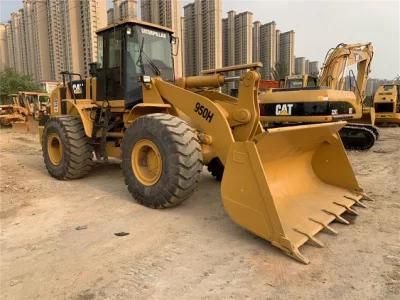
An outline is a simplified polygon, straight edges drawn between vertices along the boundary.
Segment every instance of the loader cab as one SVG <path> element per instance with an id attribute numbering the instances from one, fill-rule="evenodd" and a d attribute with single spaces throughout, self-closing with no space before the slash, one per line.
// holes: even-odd
<path id="1" fill-rule="evenodd" d="M 96 100 L 125 100 L 125 108 L 130 108 L 138 103 L 142 102 L 142 85 L 140 78 L 145 75 L 152 76 L 161 76 L 164 80 L 174 82 L 174 74 L 172 48 L 172 44 L 175 40 L 170 29 L 141 21 L 126 21 L 121 23 L 110 26 L 97 32 L 98 42 L 98 49 L 97 62 L 93 71 L 93 65 L 90 73 L 94 73 L 97 80 L 96 87 Z"/>

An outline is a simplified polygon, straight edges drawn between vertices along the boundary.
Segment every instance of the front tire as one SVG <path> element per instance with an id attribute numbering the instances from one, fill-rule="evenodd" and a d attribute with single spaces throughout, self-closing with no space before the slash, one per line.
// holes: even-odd
<path id="1" fill-rule="evenodd" d="M 153 208 L 164 208 L 178 205 L 191 196 L 196 188 L 202 168 L 201 148 L 195 131 L 185 122 L 179 118 L 168 114 L 156 113 L 140 117 L 125 131 L 122 148 L 122 168 L 126 184 L 130 193 L 140 204 Z"/>
<path id="2" fill-rule="evenodd" d="M 81 120 L 77 117 L 73 116 L 62 116 L 49 119 L 45 125 L 42 138 L 42 150 L 45 164 L 48 171 L 51 176 L 60 180 L 71 179 L 78 179 L 88 174 L 92 166 L 93 150 L 85 134 Z"/>

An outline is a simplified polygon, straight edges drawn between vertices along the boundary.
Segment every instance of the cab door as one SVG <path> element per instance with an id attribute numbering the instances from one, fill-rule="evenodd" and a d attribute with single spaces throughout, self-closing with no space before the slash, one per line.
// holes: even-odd
<path id="1" fill-rule="evenodd" d="M 99 35 L 98 48 L 103 50 L 102 60 L 99 54 L 99 63 L 97 67 L 97 99 L 102 100 L 106 99 L 109 100 L 115 100 L 117 99 L 122 100 L 124 96 L 123 90 L 123 84 L 122 80 L 123 76 L 122 72 L 123 58 L 122 51 L 123 47 L 122 42 L 122 28 L 117 28 L 103 33 L 101 38 Z M 103 44 L 101 48 L 100 42 Z"/>

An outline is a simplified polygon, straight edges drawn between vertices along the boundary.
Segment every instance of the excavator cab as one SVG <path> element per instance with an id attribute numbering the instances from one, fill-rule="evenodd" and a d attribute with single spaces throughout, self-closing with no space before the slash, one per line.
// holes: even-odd
<path id="1" fill-rule="evenodd" d="M 119 100 L 124 99 L 125 103 L 125 108 L 130 108 L 143 101 L 142 96 L 142 84 L 140 78 L 144 76 L 161 76 L 165 81 L 174 82 L 174 71 L 172 49 L 172 43 L 176 41 L 172 34 L 173 32 L 164 28 L 158 28 L 153 24 L 148 24 L 144 22 L 132 21 L 110 26 L 97 32 L 98 40 L 98 51 L 97 62 L 91 74 L 97 78 L 97 85 L 96 98 L 99 100 Z"/>
<path id="2" fill-rule="evenodd" d="M 306 74 L 302 75 L 294 75 L 286 76 L 285 78 L 285 82 L 284 87 L 287 88 L 293 89 L 294 88 L 298 88 L 317 87 L 318 85 L 318 77 Z"/>

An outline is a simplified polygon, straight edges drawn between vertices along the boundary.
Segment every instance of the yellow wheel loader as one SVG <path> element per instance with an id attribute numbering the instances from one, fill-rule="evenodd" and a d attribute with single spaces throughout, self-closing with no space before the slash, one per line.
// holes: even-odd
<path id="1" fill-rule="evenodd" d="M 47 114 L 48 93 L 21 91 L 17 94 L 12 94 L 8 97 L 12 99 L 12 104 L 0 107 L 0 124 L 7 126 L 12 126 L 13 130 L 22 132 L 37 133 L 38 125 L 38 121 L 42 114 Z"/>
<path id="2" fill-rule="evenodd" d="M 7 95 L 7 97 L 4 102 L 0 105 L 0 127 L 9 127 L 11 126 L 11 122 L 10 115 L 11 117 L 13 113 L 14 101 L 15 103 L 14 97 L 18 96 L 15 94 L 9 94 L 11 95 Z"/>
<path id="3" fill-rule="evenodd" d="M 376 124 L 396 124 L 400 127 L 400 84 L 386 84 L 380 86 L 375 93 L 373 101 L 376 114 Z"/>
<path id="4" fill-rule="evenodd" d="M 339 131 L 344 144 L 347 149 L 367 150 L 372 147 L 379 136 L 378 128 L 374 126 L 375 120 L 375 112 L 373 108 L 365 107 L 364 103 L 366 86 L 373 54 L 371 42 L 364 44 L 340 44 L 335 48 L 328 51 L 323 68 L 317 82 L 314 77 L 302 76 L 298 78 L 294 76 L 286 78 L 284 89 L 272 89 L 260 96 L 261 121 L 268 126 L 276 126 L 332 122 L 341 120 L 345 120 L 349 123 Z M 345 89 L 346 78 L 345 69 L 353 65 L 357 65 L 357 77 L 351 69 L 347 80 L 352 85 L 349 91 Z"/>
<path id="5" fill-rule="evenodd" d="M 171 50 L 174 40 L 171 29 L 136 20 L 128 20 L 98 31 L 98 62 L 90 65 L 92 77 L 83 80 L 78 74 L 63 73 L 65 81 L 50 96 L 51 114 L 40 119 L 40 133 L 45 165 L 50 175 L 60 180 L 81 178 L 90 172 L 94 159 L 103 160 L 111 157 L 120 159 L 126 186 L 133 197 L 142 205 L 153 208 L 164 208 L 176 206 L 193 194 L 203 167 L 217 161 L 224 166 L 221 187 L 221 196 L 225 209 L 234 222 L 266 240 L 301 262 L 308 263 L 308 259 L 300 253 L 299 247 L 307 242 L 320 246 L 324 245 L 315 236 L 320 230 L 337 233 L 329 224 L 335 220 L 347 224 L 344 213 L 357 213 L 353 206 L 365 206 L 361 200 L 368 199 L 357 182 L 338 133 L 345 123 L 341 122 L 284 128 L 265 131 L 260 124 L 260 114 L 257 96 L 260 75 L 256 70 L 260 67 L 259 63 L 219 70 L 214 74 L 182 78 L 175 82 Z M 233 79 L 220 74 L 226 71 L 249 70 L 240 76 L 238 98 L 219 93 L 218 88 Z"/>

